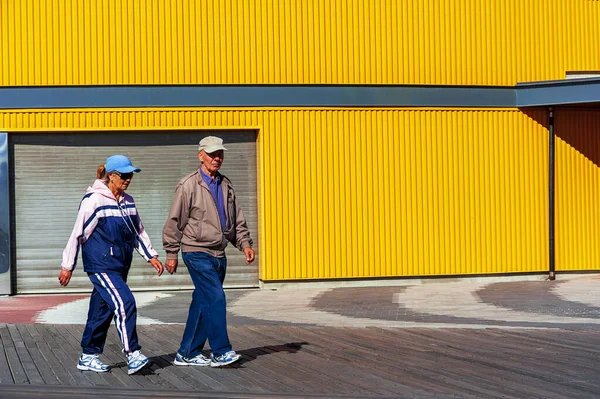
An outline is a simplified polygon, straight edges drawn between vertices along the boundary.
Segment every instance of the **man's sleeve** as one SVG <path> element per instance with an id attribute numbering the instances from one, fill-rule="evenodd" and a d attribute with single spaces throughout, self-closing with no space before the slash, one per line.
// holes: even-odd
<path id="1" fill-rule="evenodd" d="M 177 185 L 169 213 L 169 214 L 163 229 L 163 247 L 167 254 L 167 260 L 177 259 L 180 247 L 183 230 L 188 223 L 190 206 L 188 197 L 185 193 L 183 185 L 179 184 Z"/>
<path id="2" fill-rule="evenodd" d="M 236 219 L 235 223 L 236 235 L 236 242 L 232 243 L 241 251 L 247 247 L 252 247 L 253 241 L 250 236 L 250 230 L 249 230 L 242 210 L 236 197 L 235 199 Z"/>

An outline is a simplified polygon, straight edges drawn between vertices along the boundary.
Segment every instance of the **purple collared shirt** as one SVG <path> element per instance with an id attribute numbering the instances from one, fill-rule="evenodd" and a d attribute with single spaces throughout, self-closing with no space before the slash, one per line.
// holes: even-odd
<path id="1" fill-rule="evenodd" d="M 221 225 L 222 231 L 225 231 L 226 225 L 226 221 L 225 208 L 222 188 L 221 185 L 221 176 L 217 174 L 217 176 L 213 179 L 208 175 L 200 168 L 201 175 L 204 181 L 208 186 L 216 205 Z"/>

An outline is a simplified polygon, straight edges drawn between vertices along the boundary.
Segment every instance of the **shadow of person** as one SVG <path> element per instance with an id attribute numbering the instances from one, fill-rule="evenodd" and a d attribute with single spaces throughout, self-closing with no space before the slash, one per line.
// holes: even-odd
<path id="1" fill-rule="evenodd" d="M 245 364 L 255 360 L 260 356 L 265 356 L 283 352 L 295 354 L 306 345 L 311 345 L 307 342 L 293 342 L 279 345 L 271 345 L 235 351 L 243 357 L 237 362 L 224 367 L 230 367 L 237 368 L 241 367 Z M 170 353 L 165 355 L 150 357 L 150 359 L 155 367 L 160 368 L 164 368 L 173 365 L 173 361 L 175 357 L 176 353 Z M 206 351 L 202 351 L 204 356 L 210 357 L 210 352 Z"/>
<path id="2" fill-rule="evenodd" d="M 236 363 L 238 368 L 245 364 L 255 360 L 259 357 L 284 352 L 294 354 L 301 350 L 303 346 L 311 344 L 307 342 L 292 342 L 288 343 L 279 345 L 271 345 L 265 346 L 246 349 L 237 351 L 238 353 L 242 355 L 242 359 Z"/>

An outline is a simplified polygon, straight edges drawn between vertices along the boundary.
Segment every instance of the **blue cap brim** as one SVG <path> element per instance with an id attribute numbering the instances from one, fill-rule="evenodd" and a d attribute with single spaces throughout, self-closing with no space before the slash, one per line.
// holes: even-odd
<path id="1" fill-rule="evenodd" d="M 136 166 L 131 165 L 129 166 L 122 167 L 115 169 L 115 170 L 120 173 L 129 173 L 133 172 L 137 173 L 141 172 L 141 169 L 134 167 Z"/>

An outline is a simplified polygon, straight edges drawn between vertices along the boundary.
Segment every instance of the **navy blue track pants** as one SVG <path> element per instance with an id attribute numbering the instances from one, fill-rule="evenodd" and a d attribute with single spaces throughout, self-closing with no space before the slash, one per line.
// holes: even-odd
<path id="1" fill-rule="evenodd" d="M 137 310 L 134 296 L 126 283 L 126 275 L 112 272 L 108 273 L 87 273 L 94 287 L 90 300 L 88 317 L 81 341 L 83 353 L 88 354 L 102 354 L 111 320 L 114 320 L 125 353 L 130 353 L 140 349 L 136 329 Z"/>

